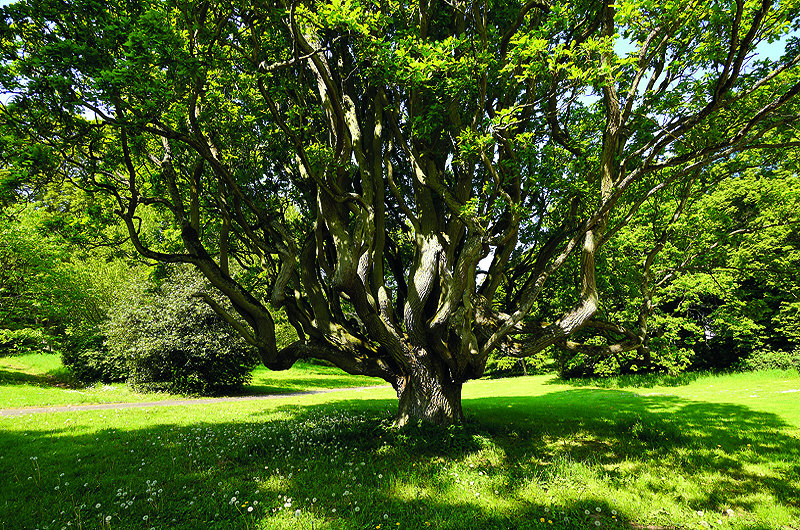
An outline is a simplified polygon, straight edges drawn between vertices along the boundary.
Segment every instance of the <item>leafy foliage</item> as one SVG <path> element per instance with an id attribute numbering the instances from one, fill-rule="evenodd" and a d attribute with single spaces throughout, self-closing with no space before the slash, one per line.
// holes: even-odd
<path id="1" fill-rule="evenodd" d="M 63 364 L 68 367 L 73 377 L 81 383 L 89 383 L 102 382 L 106 383 L 121 382 L 127 379 L 129 370 L 126 358 L 120 351 L 108 348 L 105 343 L 105 335 L 96 327 L 81 328 L 69 330 L 61 347 L 61 356 Z"/>
<path id="2" fill-rule="evenodd" d="M 800 176 L 793 160 L 788 160 L 773 168 L 748 169 L 724 179 L 711 190 L 700 188 L 692 194 L 686 210 L 671 226 L 662 251 L 658 253 L 649 272 L 653 309 L 647 320 L 647 357 L 637 350 L 599 357 L 562 351 L 555 353 L 562 376 L 611 375 L 645 370 L 675 373 L 688 369 L 709 369 L 791 367 L 791 352 L 800 346 L 796 295 L 800 290 L 797 273 L 800 268 L 800 215 Z M 637 327 L 643 301 L 642 291 L 636 288 L 644 284 L 644 260 L 664 226 L 670 203 L 653 201 L 642 214 L 648 217 L 621 230 L 601 265 L 612 273 L 605 275 L 603 318 L 625 324 L 630 328 Z M 606 344 L 615 340 L 607 336 L 583 332 L 596 344 Z"/>
<path id="3" fill-rule="evenodd" d="M 60 354 L 76 380 L 86 383 L 100 381 L 123 381 L 126 372 L 124 359 L 110 355 L 103 344 L 104 340 L 100 327 L 107 318 L 108 308 L 114 305 L 123 286 L 136 277 L 144 277 L 147 268 L 128 260 L 124 248 L 98 246 L 103 240 L 99 233 L 109 236 L 114 233 L 89 215 L 68 215 L 69 210 L 91 211 L 92 198 L 68 186 L 61 186 L 61 194 L 56 194 L 53 187 L 42 191 L 58 197 L 58 201 L 37 200 L 27 204 L 20 202 L 3 210 L 0 220 L 0 355 L 12 355 L 43 351 Z"/>
<path id="4" fill-rule="evenodd" d="M 553 370 L 552 353 L 549 349 L 539 353 L 534 356 L 524 358 L 510 357 L 505 357 L 498 354 L 494 354 L 487 360 L 486 367 L 486 374 L 491 377 L 503 377 L 525 375 L 535 375 L 547 373 Z"/>
<path id="5" fill-rule="evenodd" d="M 792 352 L 769 350 L 758 350 L 743 358 L 737 363 L 736 367 L 741 370 L 748 371 L 781 370 L 796 370 L 800 371 L 800 348 L 796 348 Z"/>
<path id="6" fill-rule="evenodd" d="M 177 271 L 154 293 L 141 288 L 133 290 L 110 312 L 111 318 L 105 329 L 108 348 L 112 358 L 124 358 L 127 364 L 128 376 L 127 380 L 135 389 L 151 391 L 167 391 L 175 393 L 213 394 L 238 388 L 247 382 L 257 360 L 255 353 L 205 302 L 196 296 L 204 287 L 195 276 L 186 271 Z"/>
<path id="7" fill-rule="evenodd" d="M 4 356 L 24 354 L 33 351 L 39 351 L 46 342 L 46 336 L 41 328 L 36 329 L 30 328 L 22 328 L 18 329 L 0 329 L 0 356 Z"/>
<path id="8" fill-rule="evenodd" d="M 678 371 L 689 365 L 707 325 L 689 315 L 711 300 L 715 327 L 743 343 L 758 335 L 763 316 L 749 315 L 752 326 L 723 326 L 736 315 L 705 295 L 714 290 L 707 278 L 678 274 L 657 285 L 653 278 L 677 262 L 691 231 L 718 238 L 724 234 L 697 223 L 686 231 L 671 212 L 688 211 L 725 178 L 726 167 L 745 153 L 752 168 L 791 157 L 797 138 L 800 55 L 791 41 L 780 58 L 752 59 L 760 44 L 788 37 L 800 17 L 797 1 L 708 2 L 691 9 L 675 1 L 453 3 L 439 0 L 412 9 L 402 2 L 312 0 L 308 3 L 111 1 L 81 0 L 68 4 L 26 0 L 2 8 L 0 86 L 10 97 L 0 113 L 0 124 L 9 152 L 2 161 L 2 200 L 37 192 L 43 182 L 70 182 L 94 197 L 93 222 L 119 216 L 136 251 L 147 260 L 194 265 L 224 298 L 210 300 L 215 312 L 255 349 L 266 366 L 279 371 L 308 356 L 326 360 L 349 372 L 384 378 L 399 390 L 401 423 L 417 417 L 444 423 L 463 420 L 459 397 L 462 383 L 483 374 L 492 353 L 528 358 L 553 346 L 584 357 L 602 373 L 644 367 Z M 299 340 L 278 346 L 276 315 L 286 315 Z M 787 305 L 780 315 L 790 329 L 796 308 Z M 693 286 L 695 296 L 682 297 L 680 282 Z"/>
<path id="9" fill-rule="evenodd" d="M 61 237 L 53 234 L 50 222 L 53 217 L 46 212 L 32 208 L 16 209 L 12 216 L 10 211 L 4 211 L 0 218 L 0 317 L 1 327 L 10 330 L 32 329 L 43 334 L 42 343 L 47 342 L 47 336 L 59 335 L 70 322 L 99 322 L 102 318 L 102 308 L 109 293 L 98 289 L 94 282 L 102 265 L 97 259 L 88 259 Z"/>

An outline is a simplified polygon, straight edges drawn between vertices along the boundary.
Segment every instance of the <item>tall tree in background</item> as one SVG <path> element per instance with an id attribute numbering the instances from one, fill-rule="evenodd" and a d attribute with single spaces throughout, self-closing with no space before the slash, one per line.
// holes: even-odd
<path id="1" fill-rule="evenodd" d="M 797 27 L 798 1 L 739 1 L 402 2 L 337 1 L 331 2 L 55 2 L 31 0 L 3 8 L 1 83 L 7 99 L 2 112 L 3 133 L 26 139 L 20 149 L 34 152 L 7 159 L 3 175 L 35 177 L 38 158 L 55 161 L 55 175 L 92 192 L 110 194 L 137 250 L 148 259 L 194 264 L 231 302 L 231 313 L 209 298 L 208 302 L 255 348 L 270 369 L 285 369 L 304 356 L 325 359 L 351 373 L 382 377 L 398 390 L 400 425 L 416 418 L 445 424 L 462 420 L 461 384 L 482 374 L 488 355 L 497 350 L 524 357 L 566 340 L 590 321 L 598 308 L 595 262 L 602 248 L 661 190 L 684 187 L 704 168 L 743 151 L 761 152 L 794 146 L 798 138 L 782 134 L 797 122 L 798 54 L 794 46 L 778 61 L 756 61 L 754 48 Z M 544 322 L 537 310 L 546 281 L 576 254 L 577 299 L 555 321 Z M 153 207 L 171 215 L 184 247 L 170 253 L 139 236 L 139 216 Z M 285 311 L 301 340 L 278 350 L 269 302 Z M 240 270 L 257 275 L 272 286 L 270 300 L 257 299 L 241 280 Z"/>

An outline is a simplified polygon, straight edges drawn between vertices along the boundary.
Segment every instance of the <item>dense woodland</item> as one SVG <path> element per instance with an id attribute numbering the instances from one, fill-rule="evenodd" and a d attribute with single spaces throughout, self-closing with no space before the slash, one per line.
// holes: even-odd
<path id="1" fill-rule="evenodd" d="M 109 377 L 164 382 L 151 368 L 178 354 L 227 386 L 238 383 L 256 356 L 270 369 L 286 369 L 299 359 L 321 359 L 352 373 L 381 377 L 395 386 L 400 401 L 399 424 L 418 418 L 445 424 L 461 420 L 460 385 L 489 372 L 554 369 L 566 377 L 642 372 L 799 366 L 800 356 L 800 178 L 798 2 L 739 1 L 397 2 L 49 2 L 30 0 L 2 8 L 0 79 L 0 344 L 3 354 L 45 349 L 60 353 L 88 379 Z M 756 52 L 760 44 L 783 42 L 784 53 L 769 57 Z M 209 391 L 208 384 L 186 379 L 178 390 Z M 225 349 L 227 361 L 202 364 Z"/>

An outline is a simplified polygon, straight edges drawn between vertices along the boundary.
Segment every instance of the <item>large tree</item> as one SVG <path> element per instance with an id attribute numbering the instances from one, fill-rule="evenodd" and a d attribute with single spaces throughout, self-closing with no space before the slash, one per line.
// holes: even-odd
<path id="1" fill-rule="evenodd" d="M 780 60 L 757 60 L 756 45 L 777 39 L 797 25 L 798 1 L 654 1 L 632 0 L 422 2 L 351 0 L 283 2 L 95 1 L 62 2 L 30 0 L 3 8 L 1 84 L 5 93 L 3 129 L 37 147 L 34 155 L 8 157 L 6 164 L 36 172 L 38 158 L 47 158 L 50 173 L 92 192 L 110 194 L 138 252 L 156 261 L 192 263 L 230 300 L 233 311 L 207 300 L 258 351 L 268 368 L 285 369 L 304 356 L 325 359 L 349 372 L 380 377 L 393 384 L 399 398 L 399 424 L 418 418 L 443 424 L 462 420 L 461 384 L 482 374 L 488 355 L 497 350 L 524 357 L 565 341 L 591 319 L 599 306 L 594 264 L 601 249 L 649 198 L 695 177 L 700 169 L 745 150 L 781 149 L 796 142 L 782 133 L 797 122 L 798 55 L 792 46 Z M 576 254 L 577 298 L 558 319 L 545 323 L 538 311 L 545 282 Z M 152 207 L 170 215 L 183 243 L 179 250 L 139 236 L 139 216 Z M 283 308 L 301 340 L 277 349 L 272 307 Z M 257 296 L 245 281 L 255 274 L 270 286 L 268 299 Z"/>

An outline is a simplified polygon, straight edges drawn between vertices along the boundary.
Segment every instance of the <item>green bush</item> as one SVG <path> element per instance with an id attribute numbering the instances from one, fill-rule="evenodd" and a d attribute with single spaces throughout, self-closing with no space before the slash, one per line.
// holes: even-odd
<path id="1" fill-rule="evenodd" d="M 71 374 L 78 381 L 84 383 L 105 382 L 103 383 L 122 382 L 127 378 L 128 370 L 125 357 L 119 352 L 110 351 L 105 344 L 105 338 L 101 330 L 96 327 L 90 327 L 77 330 L 68 330 L 65 337 L 61 350 L 62 363 L 69 368 Z"/>
<path id="2" fill-rule="evenodd" d="M 654 340 L 653 345 L 658 346 L 650 350 L 648 358 L 644 358 L 637 350 L 618 355 L 594 356 L 555 348 L 553 355 L 559 377 L 566 379 L 589 377 L 610 377 L 631 374 L 654 373 L 665 373 L 671 375 L 676 375 L 689 370 L 695 354 L 691 348 L 677 347 Z"/>
<path id="3" fill-rule="evenodd" d="M 251 372 L 257 362 L 255 352 L 196 294 L 205 289 L 196 274 L 184 269 L 176 269 L 157 292 L 149 292 L 144 284 L 135 289 L 111 313 L 111 319 L 106 328 L 109 349 L 113 355 L 124 356 L 129 371 L 128 382 L 137 390 L 209 395 L 227 391 L 241 386 L 249 380 Z"/>
<path id="4" fill-rule="evenodd" d="M 737 364 L 737 368 L 741 371 L 757 371 L 777 369 L 787 370 L 794 369 L 800 371 L 800 347 L 791 352 L 767 349 L 755 351 L 747 357 L 743 359 Z"/>
<path id="5" fill-rule="evenodd" d="M 19 329 L 0 329 L 0 357 L 25 354 L 41 350 L 48 340 L 48 338 L 42 328 L 23 328 Z"/>

